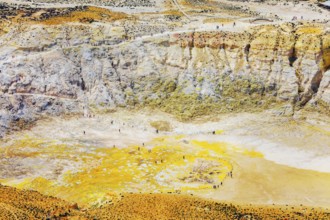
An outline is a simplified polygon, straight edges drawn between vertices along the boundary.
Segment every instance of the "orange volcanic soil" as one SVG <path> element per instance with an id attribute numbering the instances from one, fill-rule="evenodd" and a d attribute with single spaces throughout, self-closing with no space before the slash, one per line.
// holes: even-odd
<path id="1" fill-rule="evenodd" d="M 243 219 L 330 219 L 330 211 L 326 209 L 305 207 L 301 206 L 296 207 L 290 206 L 255 206 L 247 205 L 243 206 L 231 204 L 221 203 L 215 201 L 199 199 L 193 196 L 187 196 L 171 194 L 122 194 L 100 207 L 83 208 L 76 204 L 71 204 L 63 200 L 53 197 L 45 196 L 35 191 L 21 190 L 6 186 L 0 185 L 0 219 Z"/>

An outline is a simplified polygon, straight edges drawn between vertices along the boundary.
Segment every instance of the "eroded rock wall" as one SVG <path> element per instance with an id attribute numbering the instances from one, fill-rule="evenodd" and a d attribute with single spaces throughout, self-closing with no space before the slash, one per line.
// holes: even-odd
<path id="1" fill-rule="evenodd" d="M 0 37 L 0 107 L 1 136 L 8 130 L 19 128 L 44 114 L 85 113 L 90 109 L 96 110 L 132 106 L 152 106 L 174 114 L 184 119 L 211 113 L 234 111 L 252 111 L 258 109 L 272 108 L 278 103 L 292 106 L 292 110 L 309 105 L 316 109 L 320 106 L 325 110 L 330 104 L 330 48 L 330 34 L 321 25 L 300 25 L 286 24 L 278 26 L 260 26 L 243 33 L 209 32 L 172 33 L 126 42 L 124 31 L 104 24 L 80 25 L 74 24 L 53 26 L 20 26 L 12 29 Z"/>

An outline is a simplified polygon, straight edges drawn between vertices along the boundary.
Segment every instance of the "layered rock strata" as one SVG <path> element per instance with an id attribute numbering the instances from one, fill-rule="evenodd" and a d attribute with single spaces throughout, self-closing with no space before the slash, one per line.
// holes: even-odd
<path id="1" fill-rule="evenodd" d="M 130 41 L 125 41 L 125 30 L 105 24 L 68 24 L 49 26 L 36 25 L 28 26 L 19 25 L 6 31 L 0 38 L 0 125 L 0 135 L 4 135 L 6 131 L 19 128 L 45 114 L 52 115 L 67 113 L 85 113 L 91 110 L 105 110 L 117 107 L 142 106 L 151 106 L 175 114 L 183 120 L 206 114 L 233 111 L 251 111 L 272 108 L 278 104 L 290 106 L 290 113 L 297 109 L 309 106 L 318 110 L 327 110 L 330 103 L 330 34 L 322 25 L 300 24 L 291 24 L 259 26 L 242 33 L 216 31 L 208 32 L 166 33 L 152 37 L 140 38 Z"/>

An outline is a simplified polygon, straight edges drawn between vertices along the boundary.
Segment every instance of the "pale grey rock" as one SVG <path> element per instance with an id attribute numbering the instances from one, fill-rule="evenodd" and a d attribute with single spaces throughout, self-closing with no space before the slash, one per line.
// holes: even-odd
<path id="1" fill-rule="evenodd" d="M 197 94 L 201 99 L 209 97 L 215 100 L 224 100 L 228 103 L 234 102 L 231 97 L 223 95 L 227 87 L 238 81 L 244 82 L 237 90 L 248 95 L 253 90 L 260 93 L 266 92 L 287 104 L 278 114 L 291 115 L 295 103 L 321 100 L 330 105 L 330 75 L 329 71 L 322 74 L 318 59 L 310 55 L 301 57 L 291 66 L 288 57 L 270 49 L 267 56 L 261 55 L 260 49 L 252 49 L 246 54 L 246 46 L 250 41 L 242 35 L 242 41 L 231 47 L 220 47 L 216 48 L 208 47 L 182 47 L 171 37 L 165 36 L 111 45 L 107 44 L 94 35 L 96 29 L 104 34 L 103 39 L 120 39 L 121 32 L 117 35 L 112 32 L 113 28 L 109 26 L 71 24 L 44 28 L 38 25 L 25 28 L 23 33 L 18 34 L 16 29 L 0 38 L 1 45 L 0 54 L 0 136 L 4 135 L 8 129 L 19 129 L 14 127 L 15 122 L 22 120 L 27 123 L 32 122 L 44 114 L 49 115 L 58 115 L 66 113 L 84 113 L 89 106 L 97 108 L 114 108 L 118 106 L 127 106 L 136 100 L 143 105 L 144 99 L 154 99 L 163 98 L 168 95 L 165 87 L 166 83 L 173 82 L 175 91 L 187 94 Z M 233 42 L 229 35 L 227 40 L 229 45 Z M 258 88 L 250 88 L 249 84 L 253 86 Z M 298 91 L 301 86 L 302 92 Z"/>

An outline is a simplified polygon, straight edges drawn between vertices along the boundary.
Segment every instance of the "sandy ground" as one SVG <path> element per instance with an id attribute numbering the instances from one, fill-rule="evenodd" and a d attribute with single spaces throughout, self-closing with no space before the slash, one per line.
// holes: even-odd
<path id="1" fill-rule="evenodd" d="M 310 117 L 306 120 L 278 117 L 272 116 L 271 113 L 255 114 L 244 113 L 232 115 L 223 115 L 216 119 L 213 118 L 211 122 L 206 122 L 202 119 L 193 123 L 181 123 L 171 116 L 160 112 L 156 114 L 148 112 L 128 112 L 125 110 L 107 115 L 98 115 L 93 118 L 74 118 L 69 121 L 53 118 L 39 122 L 37 126 L 30 131 L 22 133 L 29 136 L 76 142 L 80 142 L 90 146 L 109 147 L 115 145 L 118 147 L 124 147 L 132 145 L 145 143 L 161 135 L 185 135 L 188 140 L 196 139 L 217 142 L 227 142 L 242 147 L 256 150 L 264 154 L 265 158 L 271 161 L 281 164 L 298 168 L 330 173 L 330 148 L 328 147 L 330 142 L 330 121 L 321 116 L 312 118 Z M 156 133 L 155 128 L 151 127 L 149 122 L 163 120 L 170 122 L 173 132 L 166 132 Z M 212 135 L 213 130 L 223 130 L 222 135 Z"/>
<path id="2" fill-rule="evenodd" d="M 223 185 L 220 189 L 194 190 L 188 192 L 198 196 L 220 200 L 242 203 L 263 204 L 286 204 L 330 207 L 330 187 L 330 151 L 329 147 L 330 135 L 329 118 L 317 115 L 309 115 L 305 120 L 305 116 L 297 115 L 296 119 L 274 116 L 268 112 L 256 114 L 245 113 L 241 114 L 224 115 L 211 118 L 204 118 L 188 123 L 179 122 L 171 116 L 162 112 L 144 111 L 132 111 L 122 110 L 104 115 L 97 115 L 93 118 L 73 117 L 69 119 L 52 118 L 41 121 L 32 129 L 9 137 L 0 145 L 4 148 L 10 146 L 18 140 L 25 137 L 40 139 L 55 140 L 68 145 L 81 144 L 87 147 L 78 151 L 83 151 L 81 155 L 87 154 L 94 148 L 120 148 L 124 149 L 128 146 L 140 146 L 144 143 L 148 150 L 158 145 L 153 140 L 162 137 L 182 137 L 179 143 L 189 151 L 192 144 L 195 140 L 211 143 L 225 143 L 233 148 L 226 153 L 233 166 L 233 178 L 226 178 Z M 151 121 L 168 121 L 171 125 L 172 131 L 156 133 L 156 129 L 149 125 Z M 47 170 L 53 169 L 56 163 L 48 163 L 38 157 L 39 171 L 34 175 L 47 177 Z M 71 164 L 67 161 L 62 163 L 59 158 L 54 157 L 65 170 L 75 170 L 84 164 Z M 245 154 L 245 150 L 262 153 L 262 157 Z M 38 158 L 30 159 L 25 163 L 35 163 Z M 15 177 L 11 177 L 11 183 L 15 183 Z M 48 165 L 43 168 L 43 163 Z M 211 133 L 217 131 L 216 135 Z"/>

